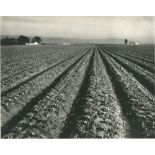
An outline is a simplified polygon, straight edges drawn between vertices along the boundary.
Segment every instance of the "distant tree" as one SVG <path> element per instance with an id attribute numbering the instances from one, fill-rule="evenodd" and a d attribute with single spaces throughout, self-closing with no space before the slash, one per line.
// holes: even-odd
<path id="1" fill-rule="evenodd" d="M 16 45 L 17 43 L 17 39 L 15 38 L 10 38 L 6 37 L 6 38 L 1 39 L 1 45 Z"/>
<path id="2" fill-rule="evenodd" d="M 41 38 L 42 37 L 36 36 L 32 39 L 32 43 L 36 42 L 40 43 L 42 41 Z"/>
<path id="3" fill-rule="evenodd" d="M 127 38 L 126 40 L 125 38 L 125 44 L 129 43 L 128 42 Z"/>
<path id="4" fill-rule="evenodd" d="M 30 42 L 30 38 L 26 36 L 20 35 L 17 40 L 18 40 L 18 44 L 22 45 L 26 45 L 25 44 Z"/>

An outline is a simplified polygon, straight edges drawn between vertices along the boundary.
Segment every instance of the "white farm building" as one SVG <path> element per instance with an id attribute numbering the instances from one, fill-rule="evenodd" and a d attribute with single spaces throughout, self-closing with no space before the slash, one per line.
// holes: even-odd
<path id="1" fill-rule="evenodd" d="M 27 43 L 24 45 L 41 45 L 37 42 L 33 42 L 35 43 Z"/>
<path id="2" fill-rule="evenodd" d="M 67 42 L 68 43 L 64 42 L 63 45 L 69 46 L 71 44 Z"/>

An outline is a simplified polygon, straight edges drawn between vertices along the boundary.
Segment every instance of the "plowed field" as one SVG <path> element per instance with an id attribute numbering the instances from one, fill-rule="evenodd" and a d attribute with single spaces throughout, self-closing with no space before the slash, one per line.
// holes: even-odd
<path id="1" fill-rule="evenodd" d="M 60 46 L 56 45 L 42 46 L 30 46 L 32 47 L 22 46 L 2 47 L 1 61 L 1 137 L 4 138 L 155 138 L 155 94 L 154 90 L 155 86 L 154 61 L 154 47 L 150 45 L 138 45 L 134 46 L 114 45 L 82 45 Z"/>

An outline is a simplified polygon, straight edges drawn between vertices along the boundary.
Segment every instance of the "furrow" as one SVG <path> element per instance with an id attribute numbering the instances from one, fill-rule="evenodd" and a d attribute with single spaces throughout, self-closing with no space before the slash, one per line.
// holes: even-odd
<path id="1" fill-rule="evenodd" d="M 128 70 L 129 73 L 133 73 L 131 74 L 143 85 L 147 88 L 150 93 L 152 93 L 152 95 L 155 95 L 154 93 L 155 93 L 154 89 L 155 87 L 154 79 L 154 75 L 149 72 L 146 71 L 142 68 L 129 61 L 125 59 L 121 58 L 118 56 L 106 51 L 105 49 L 104 52 L 105 52 L 110 56 L 122 66 L 127 70 Z"/>
<path id="2" fill-rule="evenodd" d="M 31 66 L 35 66 L 38 64 L 47 64 L 51 65 L 57 62 L 57 60 L 62 60 L 73 55 L 75 55 L 75 53 L 80 53 L 88 48 L 85 47 L 77 48 L 77 46 L 63 47 L 65 46 L 51 46 L 25 47 L 23 46 L 18 48 L 16 47 L 9 47 L 5 46 L 7 47 L 2 48 L 2 78 L 7 77 L 18 72 L 26 69 L 30 67 Z"/>
<path id="3" fill-rule="evenodd" d="M 43 67 L 39 69 L 42 69 L 38 71 L 31 74 L 29 75 L 31 76 L 26 76 L 26 78 L 24 74 L 23 73 L 23 78 L 22 80 L 12 83 L 11 82 L 14 78 L 11 78 L 11 81 L 9 80 L 8 82 L 8 78 L 5 84 L 5 81 L 2 80 L 2 86 L 4 85 L 5 85 L 4 89 L 3 86 L 2 89 L 1 96 L 5 96 L 6 94 L 12 92 L 10 91 L 14 91 L 14 90 L 19 88 L 20 86 L 25 84 L 32 80 L 33 79 L 43 74 L 48 71 L 49 71 L 58 65 L 60 65 L 64 63 L 66 61 L 68 61 L 77 56 L 72 56 L 68 58 L 67 58 L 64 60 L 58 62 L 47 67 L 48 66 L 43 66 Z M 21 79 L 21 77 L 19 78 Z"/>
<path id="4" fill-rule="evenodd" d="M 91 55 L 90 51 L 85 57 L 81 58 L 78 62 L 71 66 L 60 76 L 45 90 L 31 102 L 29 108 L 21 113 L 20 118 L 20 119 L 14 127 L 4 136 L 2 137 L 7 138 L 12 138 L 10 137 L 17 138 L 49 138 L 56 137 L 58 136 L 61 129 L 65 120 L 66 115 L 70 110 L 71 105 L 72 107 L 72 101 L 76 95 L 78 91 L 78 87 L 80 86 L 80 82 L 83 77 L 88 63 Z"/>
<path id="5" fill-rule="evenodd" d="M 154 74 L 155 68 L 154 69 L 154 64 L 151 64 L 141 60 L 137 58 L 135 58 L 129 55 L 125 55 L 121 53 L 118 52 L 120 51 L 116 52 L 112 50 L 109 50 L 109 52 L 113 53 L 131 62 L 136 64 L 150 72 Z"/>
<path id="6" fill-rule="evenodd" d="M 58 79 L 60 79 L 57 77 L 62 77 L 69 69 L 70 68 L 80 61 L 80 59 L 90 52 L 88 50 L 84 55 L 74 58 L 66 63 L 65 61 L 65 63 L 55 67 L 54 69 L 49 72 L 44 74 L 44 76 L 36 77 L 37 78 L 33 80 L 28 83 L 25 84 L 20 87 L 15 92 L 15 90 L 12 92 L 1 98 L 2 112 L 2 116 L 1 125 L 3 126 L 13 117 L 27 105 L 27 103 L 31 102 L 31 100 L 37 96 L 45 90 L 47 90 L 48 87 L 51 86 L 51 82 L 52 83 Z"/>
<path id="7" fill-rule="evenodd" d="M 146 62 L 150 64 L 154 64 L 154 60 L 151 56 L 150 58 L 140 55 L 137 54 L 136 51 L 132 51 L 130 50 L 129 52 L 128 48 L 132 47 L 130 46 L 131 47 L 127 46 L 122 47 L 126 50 L 121 51 L 123 50 L 122 49 L 113 47 L 109 47 L 108 49 L 113 50 L 119 52 L 119 53 L 124 55 L 127 56 L 137 59 L 138 59 L 142 61 Z M 146 52 L 147 54 L 147 49 Z M 136 46 L 135 48 L 137 48 Z M 140 48 L 139 50 L 141 50 Z"/>
<path id="8" fill-rule="evenodd" d="M 74 105 L 71 112 L 68 117 L 66 124 L 60 137 L 65 138 L 116 138 L 125 137 L 126 135 L 125 127 L 127 127 L 125 121 L 122 119 L 121 110 L 118 104 L 117 99 L 110 84 L 110 81 L 107 74 L 106 73 L 105 68 L 98 53 L 97 49 L 96 48 L 96 52 L 92 59 L 88 69 L 87 70 L 85 78 L 80 89 L 80 91 L 74 102 Z"/>
<path id="9" fill-rule="evenodd" d="M 150 138 L 155 137 L 155 103 L 155 99 L 137 80 L 122 67 L 113 59 L 110 57 L 105 53 L 101 53 L 103 61 L 104 61 L 109 71 L 109 75 L 111 75 L 111 78 L 113 82 L 114 88 L 115 86 L 115 91 L 117 94 L 118 98 L 120 98 L 121 102 L 122 109 L 124 112 L 124 114 L 128 120 L 128 121 L 130 125 L 130 129 L 131 137 L 134 138 L 142 138 L 146 137 Z"/>

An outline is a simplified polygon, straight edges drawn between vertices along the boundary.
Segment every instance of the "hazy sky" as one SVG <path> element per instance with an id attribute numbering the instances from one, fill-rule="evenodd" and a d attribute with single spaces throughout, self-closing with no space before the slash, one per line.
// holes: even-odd
<path id="1" fill-rule="evenodd" d="M 113 17 L 100 16 L 96 17 L 85 17 L 87 16 L 79 17 L 52 17 L 50 16 L 38 17 L 28 16 L 30 17 L 14 16 L 11 16 L 7 17 L 2 17 L 1 20 L 1 30 L 2 28 L 1 34 L 4 35 L 20 35 L 20 34 L 32 36 L 37 35 L 41 36 L 56 37 L 69 37 L 73 38 L 92 39 L 106 39 L 110 38 L 115 39 L 122 39 L 127 38 L 131 40 L 137 41 L 148 42 L 153 42 L 154 35 L 154 31 L 155 27 L 153 23 L 154 21 L 154 17 L 135 17 L 137 16 L 131 17 L 126 17 L 128 16 L 121 17 L 117 16 Z"/>

